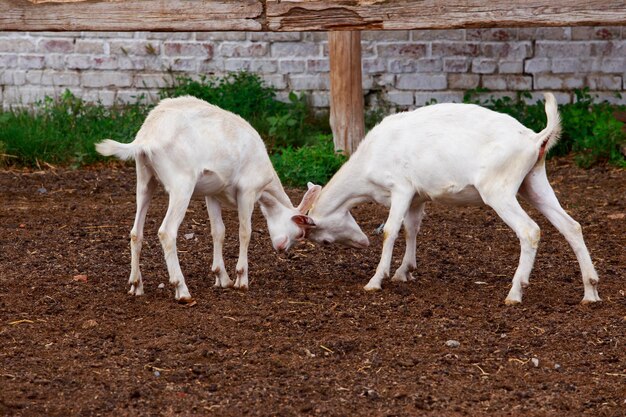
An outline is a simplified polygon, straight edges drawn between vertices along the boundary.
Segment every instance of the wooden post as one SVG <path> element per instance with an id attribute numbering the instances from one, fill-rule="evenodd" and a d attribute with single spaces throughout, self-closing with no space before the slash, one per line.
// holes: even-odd
<path id="1" fill-rule="evenodd" d="M 362 86 L 361 47 L 361 37 L 359 31 L 332 31 L 328 33 L 330 61 L 330 123 L 334 138 L 335 150 L 342 150 L 349 155 L 356 149 L 364 134 L 364 102 Z"/>

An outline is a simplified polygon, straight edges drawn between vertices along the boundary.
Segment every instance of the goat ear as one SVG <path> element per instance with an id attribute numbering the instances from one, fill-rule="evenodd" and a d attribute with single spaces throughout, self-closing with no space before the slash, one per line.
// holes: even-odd
<path id="1" fill-rule="evenodd" d="M 316 227 L 315 223 L 311 217 L 304 215 L 295 215 L 290 219 L 297 225 L 303 228 L 312 228 Z"/>
<path id="2" fill-rule="evenodd" d="M 300 204 L 297 208 L 298 211 L 303 214 L 307 213 L 317 200 L 322 189 L 322 187 L 318 185 L 315 185 L 309 181 L 308 185 L 308 189 L 303 198 Z"/>

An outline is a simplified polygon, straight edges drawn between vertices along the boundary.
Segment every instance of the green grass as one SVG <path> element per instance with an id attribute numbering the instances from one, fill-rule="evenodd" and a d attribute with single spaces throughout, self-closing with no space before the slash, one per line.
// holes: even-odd
<path id="1" fill-rule="evenodd" d="M 241 72 L 218 78 L 201 77 L 197 80 L 186 77 L 177 78 L 160 92 L 160 98 L 191 95 L 201 98 L 240 115 L 251 123 L 265 141 L 276 169 L 285 185 L 303 186 L 308 181 L 325 184 L 347 158 L 334 152 L 327 118 L 315 118 L 306 97 L 292 93 L 287 103 L 277 100 L 275 89 L 267 86 L 257 75 Z M 99 103 L 87 103 L 67 91 L 56 99 L 48 98 L 27 109 L 21 108 L 0 112 L 0 165 L 37 166 L 43 163 L 76 167 L 104 160 L 94 149 L 94 144 L 106 138 L 127 142 L 131 142 L 152 106 L 140 99 L 134 104 L 106 107 Z M 555 156 L 574 152 L 579 165 L 589 167 L 599 163 L 607 163 L 626 168 L 626 162 L 620 150 L 626 139 L 623 123 L 616 120 L 613 114 L 616 110 L 624 111 L 626 106 L 614 106 L 604 102 L 597 103 L 587 90 L 576 91 L 577 98 L 575 103 L 560 106 L 563 128 L 563 139 L 550 153 Z M 473 102 L 513 116 L 526 126 L 536 131 L 542 130 L 546 123 L 543 102 L 528 104 L 529 93 L 519 93 L 516 98 L 493 98 L 477 100 L 478 93 L 485 94 L 484 90 L 471 90 L 465 96 L 465 102 Z M 369 128 L 380 121 L 391 109 L 383 103 L 380 107 L 368 113 L 366 118 Z"/>
<path id="2" fill-rule="evenodd" d="M 304 146 L 299 148 L 287 147 L 281 148 L 271 156 L 272 163 L 280 177 L 283 184 L 293 186 L 302 186 L 306 184 L 310 181 L 316 184 L 326 184 L 331 177 L 341 166 L 347 158 L 344 154 L 334 152 L 334 147 L 332 135 L 320 135 L 317 139 L 314 144 Z"/>
<path id="3" fill-rule="evenodd" d="M 618 106 L 603 102 L 596 102 L 586 89 L 584 90 L 575 90 L 576 99 L 574 103 L 561 105 L 559 107 L 563 131 L 561 140 L 551 151 L 549 156 L 562 156 L 574 151 L 577 165 L 587 168 L 600 163 L 607 163 L 626 168 L 626 160 L 619 149 L 626 141 L 626 134 L 623 123 L 617 120 L 613 114 L 617 111 L 626 111 L 626 106 Z M 512 116 L 529 128 L 537 132 L 543 129 L 546 124 L 546 118 L 543 100 L 529 105 L 526 101 L 532 96 L 527 92 L 521 92 L 513 99 L 508 97 L 479 100 L 475 98 L 476 94 L 485 91 L 473 90 L 465 93 L 464 102 L 475 103 Z"/>
<path id="4" fill-rule="evenodd" d="M 250 123 L 262 136 L 270 152 L 275 148 L 290 146 L 298 147 L 313 142 L 317 134 L 329 132 L 329 127 L 314 118 L 304 95 L 298 95 L 293 92 L 289 94 L 287 103 L 277 100 L 275 89 L 266 85 L 257 75 L 246 72 L 238 72 L 219 78 L 202 76 L 196 80 L 186 77 L 177 77 L 173 83 L 162 90 L 159 98 L 174 97 L 185 95 L 192 95 L 239 115 Z"/>
<path id="5" fill-rule="evenodd" d="M 123 142 L 132 141 L 152 106 L 139 99 L 136 104 L 118 105 L 109 108 L 99 103 L 88 103 L 75 96 L 70 91 L 66 91 L 57 99 L 47 98 L 29 108 L 18 108 L 0 113 L 0 163 L 24 166 L 36 166 L 43 163 L 78 166 L 104 160 L 95 150 L 94 144 L 107 138 Z M 297 147 L 314 143 L 319 134 L 329 132 L 328 124 L 314 118 L 305 97 L 291 93 L 287 103 L 277 100 L 275 90 L 267 85 L 256 75 L 243 72 L 220 78 L 201 77 L 198 81 L 185 77 L 178 78 L 159 93 L 161 98 L 193 95 L 240 115 L 251 123 L 263 138 L 270 152 L 287 147 Z"/>
<path id="6" fill-rule="evenodd" d="M 32 109 L 21 108 L 0 113 L 0 148 L 4 157 L 3 162 L 24 166 L 36 166 L 44 162 L 55 164 L 78 166 L 95 162 L 103 158 L 95 152 L 94 144 L 106 138 L 127 142 L 131 141 L 147 114 L 148 107 L 140 103 L 131 105 L 107 107 L 100 105 L 89 104 L 76 97 L 71 92 L 67 91 L 57 99 L 48 98 L 34 105 Z"/>

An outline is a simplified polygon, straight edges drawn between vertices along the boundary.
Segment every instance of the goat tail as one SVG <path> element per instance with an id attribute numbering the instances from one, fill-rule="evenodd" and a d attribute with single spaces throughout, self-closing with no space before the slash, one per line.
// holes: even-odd
<path id="1" fill-rule="evenodd" d="M 539 153 L 538 160 L 541 160 L 550 149 L 556 145 L 560 138 L 561 132 L 561 122 L 555 97 L 552 93 L 544 93 L 545 101 L 545 109 L 547 117 L 547 126 L 536 135 L 537 144 L 539 147 Z"/>
<path id="2" fill-rule="evenodd" d="M 104 156 L 115 156 L 122 160 L 136 159 L 138 153 L 142 151 L 136 144 L 132 143 L 127 144 L 118 142 L 110 139 L 105 139 L 105 140 L 95 145 L 97 152 Z"/>

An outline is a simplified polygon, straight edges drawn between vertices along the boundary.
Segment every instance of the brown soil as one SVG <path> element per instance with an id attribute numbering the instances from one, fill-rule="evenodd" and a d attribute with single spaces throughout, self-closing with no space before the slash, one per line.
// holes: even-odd
<path id="1" fill-rule="evenodd" d="M 353 213 L 373 242 L 370 248 L 361 251 L 304 244 L 287 257 L 273 253 L 262 217 L 256 211 L 250 257 L 250 291 L 214 289 L 210 268 L 212 251 L 208 218 L 201 201 L 193 201 L 179 235 L 180 262 L 197 305 L 187 308 L 175 303 L 173 288 L 156 288 L 168 279 L 156 232 L 165 211 L 166 197 L 161 191 L 150 210 L 142 259 L 146 296 L 127 296 L 130 259 L 127 237 L 134 217 L 134 168 L 118 166 L 76 171 L 55 169 L 42 172 L 0 171 L 0 415 L 51 416 L 86 415 L 369 415 L 626 416 L 626 233 L 626 171 L 605 167 L 582 171 L 566 160 L 550 161 L 549 175 L 563 206 L 583 225 L 586 241 L 601 278 L 601 304 L 580 306 L 583 293 L 578 263 L 562 236 L 535 211 L 528 211 L 542 228 L 542 242 L 522 305 L 509 308 L 503 304 L 518 258 L 519 244 L 512 231 L 488 208 L 452 208 L 430 205 L 418 241 L 416 283 L 384 283 L 383 291 L 371 294 L 361 290 L 373 273 L 379 257 L 381 238 L 372 233 L 386 217 L 386 208 L 364 204 Z M 232 278 L 238 253 L 237 226 L 233 213 L 228 212 L 225 258 Z M 393 264 L 398 267 L 404 244 L 398 241 Z M 461 342 L 459 348 L 445 346 L 450 339 Z M 290 193 L 298 201 L 302 190 Z M 73 279 L 86 274 L 87 282 Z M 195 233 L 189 241 L 181 235 Z"/>

